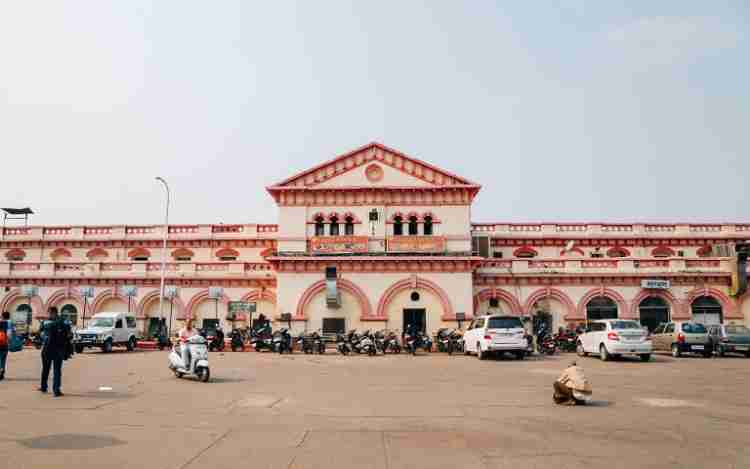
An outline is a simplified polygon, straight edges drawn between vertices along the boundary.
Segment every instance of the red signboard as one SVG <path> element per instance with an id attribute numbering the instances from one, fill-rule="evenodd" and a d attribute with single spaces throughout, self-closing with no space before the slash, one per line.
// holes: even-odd
<path id="1" fill-rule="evenodd" d="M 329 237 L 315 237 L 310 240 L 310 249 L 313 254 L 357 253 L 364 253 L 368 252 L 368 244 L 369 238 L 360 236 L 331 236 Z"/>
<path id="2" fill-rule="evenodd" d="M 396 236 L 388 239 L 388 243 L 387 247 L 389 252 L 424 253 L 440 253 L 446 251 L 446 238 L 438 236 Z"/>

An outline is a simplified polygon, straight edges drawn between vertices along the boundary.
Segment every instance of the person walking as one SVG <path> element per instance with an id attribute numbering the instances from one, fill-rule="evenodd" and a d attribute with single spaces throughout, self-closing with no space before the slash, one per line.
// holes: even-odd
<path id="1" fill-rule="evenodd" d="M 0 381 L 4 380 L 7 363 L 7 360 L 10 344 L 15 334 L 15 330 L 13 324 L 10 320 L 10 313 L 6 311 L 2 313 L 2 318 L 0 321 Z"/>
<path id="2" fill-rule="evenodd" d="M 42 362 L 41 383 L 38 390 L 43 393 L 48 393 L 48 380 L 51 367 L 53 371 L 53 392 L 55 397 L 61 397 L 64 395 L 61 389 L 62 381 L 62 371 L 63 361 L 67 359 L 72 355 L 71 328 L 67 321 L 59 315 L 56 307 L 50 307 L 48 311 L 50 321 L 45 324 L 44 328 L 45 336 L 41 354 Z"/>

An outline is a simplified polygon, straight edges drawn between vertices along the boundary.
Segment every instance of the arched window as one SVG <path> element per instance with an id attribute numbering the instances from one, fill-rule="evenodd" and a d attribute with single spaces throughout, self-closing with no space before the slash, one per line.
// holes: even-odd
<path id="1" fill-rule="evenodd" d="M 239 252 L 233 249 L 229 248 L 222 248 L 216 252 L 216 257 L 221 261 L 225 261 L 229 262 L 237 260 L 239 256 Z"/>
<path id="2" fill-rule="evenodd" d="M 537 256 L 538 252 L 534 249 L 528 246 L 522 246 L 514 251 L 513 256 L 520 258 L 533 258 Z"/>
<path id="3" fill-rule="evenodd" d="M 23 261 L 24 259 L 26 254 L 24 250 L 16 248 L 9 250 L 6 254 L 6 259 L 11 262 L 16 262 Z"/>
<path id="4" fill-rule="evenodd" d="M 418 218 L 415 216 L 411 216 L 409 219 L 408 229 L 409 231 L 409 235 L 414 236 L 418 235 Z"/>
<path id="5" fill-rule="evenodd" d="M 338 219 L 335 215 L 329 219 L 330 221 L 330 235 L 333 236 L 338 236 L 339 234 L 339 228 Z"/>
<path id="6" fill-rule="evenodd" d="M 433 221 L 432 216 L 428 215 L 424 217 L 424 224 L 423 231 L 425 236 L 429 236 L 433 235 Z"/>
<path id="7" fill-rule="evenodd" d="M 69 321 L 71 325 L 75 326 L 77 324 L 78 314 L 77 308 L 71 304 L 66 304 L 61 308 L 60 313 L 61 317 L 65 320 Z"/>
<path id="8" fill-rule="evenodd" d="M 607 252 L 607 256 L 613 258 L 628 257 L 630 254 L 627 249 L 617 246 L 616 247 L 610 248 Z"/>
<path id="9" fill-rule="evenodd" d="M 666 246 L 661 246 L 654 248 L 651 253 L 653 257 L 675 257 L 676 253 L 670 248 Z"/>
<path id="10" fill-rule="evenodd" d="M 670 314 L 670 309 L 668 303 L 662 298 L 654 296 L 650 296 L 641 301 L 638 308 L 639 309 L 640 321 L 641 325 L 647 327 L 649 331 L 652 331 L 660 324 L 669 322 Z"/>
<path id="11" fill-rule="evenodd" d="M 489 303 L 489 307 L 492 308 L 499 308 L 499 299 L 497 298 L 490 298 Z"/>
<path id="12" fill-rule="evenodd" d="M 354 221 L 352 217 L 348 215 L 345 219 L 345 235 L 349 236 L 354 235 Z"/>
<path id="13" fill-rule="evenodd" d="M 394 219 L 393 226 L 393 232 L 394 236 L 399 236 L 403 235 L 403 221 L 402 217 L 398 216 L 397 215 Z"/>
<path id="14" fill-rule="evenodd" d="M 140 247 L 132 249 L 128 254 L 128 257 L 133 261 L 148 261 L 150 257 L 150 250 Z"/>
<path id="15" fill-rule="evenodd" d="M 323 236 L 325 235 L 325 231 L 324 218 L 321 214 L 315 218 L 315 236 Z"/>
<path id="16" fill-rule="evenodd" d="M 610 298 L 602 296 L 598 296 L 590 300 L 586 306 L 587 320 L 614 319 L 618 318 L 618 313 L 617 304 Z"/>
<path id="17" fill-rule="evenodd" d="M 693 301 L 691 306 L 693 318 L 694 321 L 707 325 L 721 324 L 723 317 L 722 305 L 714 297 L 708 296 L 701 296 Z"/>
<path id="18" fill-rule="evenodd" d="M 711 255 L 711 250 L 712 252 L 711 246 L 706 245 L 698 249 L 696 253 L 698 257 L 710 257 Z"/>
<path id="19" fill-rule="evenodd" d="M 175 261 L 182 261 L 184 262 L 191 261 L 194 254 L 192 250 L 185 248 L 178 248 L 172 252 L 172 256 Z"/>

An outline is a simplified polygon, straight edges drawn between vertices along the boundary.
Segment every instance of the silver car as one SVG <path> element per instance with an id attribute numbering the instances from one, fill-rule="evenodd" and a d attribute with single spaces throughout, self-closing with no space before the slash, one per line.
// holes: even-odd
<path id="1" fill-rule="evenodd" d="M 750 358 L 750 329 L 743 325 L 713 325 L 709 327 L 709 339 L 713 351 L 722 357 L 727 353 L 738 353 Z"/>

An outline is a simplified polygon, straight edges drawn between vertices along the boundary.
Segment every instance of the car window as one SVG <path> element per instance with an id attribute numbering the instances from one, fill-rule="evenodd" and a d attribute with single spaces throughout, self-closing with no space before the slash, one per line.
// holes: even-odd
<path id="1" fill-rule="evenodd" d="M 488 329 L 504 329 L 523 328 L 523 326 L 520 319 L 516 317 L 492 317 L 488 319 Z"/>
<path id="2" fill-rule="evenodd" d="M 615 330 L 632 329 L 641 329 L 641 325 L 635 321 L 614 321 L 610 323 L 611 325 L 611 329 Z"/>
<path id="3" fill-rule="evenodd" d="M 136 321 L 134 317 L 127 317 L 126 319 L 128 329 L 129 328 L 136 328 Z"/>
<path id="4" fill-rule="evenodd" d="M 122 328 L 123 326 L 123 324 L 122 319 L 117 319 L 115 326 L 115 328 Z"/>
<path id="5" fill-rule="evenodd" d="M 475 326 L 476 328 L 480 328 L 484 327 L 484 325 L 485 319 L 481 318 L 483 319 L 478 319 Z"/>
<path id="6" fill-rule="evenodd" d="M 675 329 L 675 325 L 673 324 L 668 324 L 665 328 L 665 333 L 673 333 Z"/>
<path id="7" fill-rule="evenodd" d="M 682 325 L 682 331 L 685 333 L 697 333 L 702 334 L 707 332 L 706 327 L 702 324 L 685 323 L 683 324 Z"/>
<path id="8" fill-rule="evenodd" d="M 726 326 L 726 334 L 743 335 L 750 335 L 750 330 L 745 326 L 740 326 Z"/>

